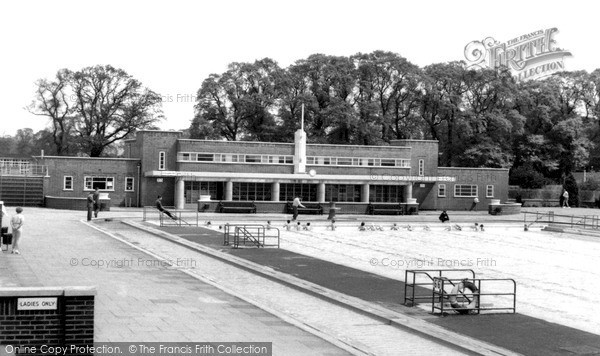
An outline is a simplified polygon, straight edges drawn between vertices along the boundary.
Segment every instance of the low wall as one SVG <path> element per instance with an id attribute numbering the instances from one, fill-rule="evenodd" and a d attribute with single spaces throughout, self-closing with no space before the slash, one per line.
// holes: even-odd
<path id="1" fill-rule="evenodd" d="M 77 197 L 63 197 L 45 196 L 45 207 L 54 209 L 75 210 L 80 210 L 87 211 L 87 198 Z M 108 199 L 99 199 L 100 203 L 101 211 L 110 211 L 110 198 Z"/>
<path id="2" fill-rule="evenodd" d="M 521 204 L 517 203 L 496 203 L 488 205 L 488 213 L 492 215 L 502 215 L 521 214 Z"/>
<path id="3" fill-rule="evenodd" d="M 0 341 L 3 351 L 8 350 L 7 354 L 32 354 L 32 348 L 44 345 L 61 346 L 72 345 L 93 347 L 94 335 L 94 301 L 96 292 L 94 287 L 28 287 L 26 288 L 0 288 Z M 12 352 L 7 349 L 7 345 L 11 345 Z"/>

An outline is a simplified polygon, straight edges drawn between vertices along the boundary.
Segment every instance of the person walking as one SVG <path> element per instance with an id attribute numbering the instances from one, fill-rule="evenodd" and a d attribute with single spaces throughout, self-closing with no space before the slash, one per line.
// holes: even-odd
<path id="1" fill-rule="evenodd" d="M 100 195 L 99 190 L 96 186 L 94 193 L 93 194 L 94 206 L 93 204 L 94 216 L 96 218 L 98 217 L 98 213 L 100 209 Z"/>
<path id="2" fill-rule="evenodd" d="M 562 196 L 563 199 L 562 208 L 570 208 L 568 201 L 569 199 L 569 194 L 567 190 L 565 189 Z"/>
<path id="3" fill-rule="evenodd" d="M 479 202 L 478 196 L 477 198 L 476 196 L 473 200 L 470 210 L 471 211 L 475 210 L 476 212 L 476 207 Z"/>
<path id="4" fill-rule="evenodd" d="M 25 221 L 24 215 L 22 214 L 23 210 L 20 206 L 16 208 L 16 213 L 18 213 L 11 218 L 12 236 L 13 234 L 12 241 L 12 249 L 11 253 L 16 254 L 20 254 L 19 249 L 19 242 L 22 235 L 24 221 Z"/>
<path id="5" fill-rule="evenodd" d="M 334 220 L 336 217 L 336 211 L 337 209 L 334 201 L 331 201 L 329 207 L 329 212 L 328 210 L 329 216 L 328 214 L 327 220 Z"/>
<path id="6" fill-rule="evenodd" d="M 292 221 L 296 221 L 298 214 L 298 208 L 300 207 L 305 208 L 304 204 L 303 206 L 302 204 L 299 197 L 295 197 L 292 204 L 293 210 L 293 216 Z"/>
<path id="7" fill-rule="evenodd" d="M 94 209 L 94 201 L 93 192 L 89 192 L 87 198 L 86 197 L 87 205 L 87 221 L 91 221 L 92 220 L 92 216 Z"/>

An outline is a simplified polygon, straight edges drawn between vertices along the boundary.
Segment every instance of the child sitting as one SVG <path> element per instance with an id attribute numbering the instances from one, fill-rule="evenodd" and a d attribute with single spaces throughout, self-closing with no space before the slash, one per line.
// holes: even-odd
<path id="1" fill-rule="evenodd" d="M 480 231 L 484 231 L 484 225 L 482 224 L 480 224 Z"/>
<path id="2" fill-rule="evenodd" d="M 286 220 L 288 221 L 283 225 L 283 229 L 284 228 L 288 231 L 292 230 L 291 229 L 291 222 L 290 220 Z"/>
<path id="3" fill-rule="evenodd" d="M 407 225 L 406 229 L 409 231 L 413 231 L 413 227 L 409 224 L 410 225 Z"/>
<path id="4" fill-rule="evenodd" d="M 430 231 L 430 227 L 427 225 L 426 224 L 423 228 L 424 231 Z"/>
<path id="5" fill-rule="evenodd" d="M 297 231 L 301 230 L 302 227 L 300 222 L 297 222 L 296 229 L 297 230 L 299 230 Z"/>
<path id="6" fill-rule="evenodd" d="M 366 227 L 364 222 L 361 222 L 360 226 L 358 228 L 359 231 L 366 231 Z"/>
<path id="7" fill-rule="evenodd" d="M 462 227 L 460 225 L 456 224 L 452 226 L 454 227 L 453 228 L 458 231 L 462 231 Z"/>
<path id="8" fill-rule="evenodd" d="M 391 230 L 398 230 L 399 228 L 397 224 L 395 223 L 391 226 Z"/>
<path id="9" fill-rule="evenodd" d="M 471 225 L 471 230 L 474 231 L 479 231 L 479 225 L 480 224 L 476 223 L 472 226 Z"/>
<path id="10" fill-rule="evenodd" d="M 307 222 L 305 226 L 301 229 L 308 231 L 312 230 L 311 229 L 311 227 L 310 222 Z"/>
<path id="11" fill-rule="evenodd" d="M 332 219 L 330 225 L 327 226 L 327 229 L 331 229 L 333 231 L 337 230 L 336 229 L 335 223 L 335 219 Z"/>

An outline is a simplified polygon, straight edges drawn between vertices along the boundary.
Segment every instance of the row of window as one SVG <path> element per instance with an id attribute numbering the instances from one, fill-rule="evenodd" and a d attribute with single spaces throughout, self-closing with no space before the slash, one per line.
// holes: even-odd
<path id="1" fill-rule="evenodd" d="M 195 162 L 214 162 L 237 163 L 254 163 L 277 164 L 293 164 L 293 156 L 289 155 L 266 155 L 244 154 L 231 154 L 209 153 L 196 153 L 180 152 L 178 155 L 178 161 Z"/>
<path id="2" fill-rule="evenodd" d="M 307 165 L 325 165 L 348 166 L 361 166 L 384 167 L 391 167 L 410 168 L 410 160 L 406 159 L 382 158 L 335 157 L 322 156 L 307 156 Z"/>
<path id="3" fill-rule="evenodd" d="M 84 176 L 84 191 L 91 191 L 97 188 L 102 191 L 115 191 L 115 181 L 114 177 L 106 177 L 88 176 Z M 63 190 L 73 190 L 74 184 L 74 180 L 73 176 L 64 176 L 63 183 Z M 134 192 L 134 177 L 125 177 L 124 186 L 124 191 L 129 192 Z"/>
<path id="4" fill-rule="evenodd" d="M 250 163 L 273 164 L 293 164 L 294 155 L 268 155 L 246 154 L 210 153 L 179 152 L 177 158 L 178 162 L 209 162 L 232 163 Z M 313 156 L 308 156 L 306 164 L 311 165 L 359 166 L 386 167 L 391 167 L 410 168 L 410 159 L 380 158 L 367 158 L 345 157 Z M 159 151 L 159 170 L 164 170 L 166 166 L 165 162 L 167 154 L 163 151 Z M 424 163 L 422 159 L 419 162 L 419 175 L 423 176 Z"/>
<path id="5" fill-rule="evenodd" d="M 478 196 L 478 185 L 456 184 L 454 187 L 454 197 L 473 197 L 473 198 Z M 446 197 L 446 184 L 438 184 L 438 197 Z M 494 198 L 494 185 L 486 185 L 486 198 Z"/>
<path id="6" fill-rule="evenodd" d="M 235 182 L 232 185 L 232 200 L 237 201 L 272 201 L 272 183 L 257 183 Z M 199 199 L 200 195 L 210 195 L 212 200 L 220 200 L 224 199 L 224 182 L 197 182 L 189 181 L 184 184 L 185 197 L 186 203 L 194 203 Z M 348 202 L 361 202 L 362 194 L 362 185 L 334 184 L 327 184 L 325 187 L 325 201 Z M 291 201 L 297 196 L 306 201 L 317 201 L 318 184 L 310 184 L 281 183 L 279 187 L 279 201 Z M 403 202 L 403 192 L 404 186 L 374 185 L 370 185 L 369 196 L 369 201 L 374 202 Z"/>

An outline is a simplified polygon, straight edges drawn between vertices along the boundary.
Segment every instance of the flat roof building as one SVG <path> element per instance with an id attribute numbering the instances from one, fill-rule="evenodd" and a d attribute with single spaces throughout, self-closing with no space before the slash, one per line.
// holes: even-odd
<path id="1" fill-rule="evenodd" d="M 438 142 L 429 140 L 395 140 L 388 146 L 368 146 L 313 144 L 307 143 L 306 133 L 298 129 L 293 143 L 183 139 L 181 132 L 143 130 L 136 133 L 136 138 L 125 141 L 125 158 L 36 157 L 40 163 L 48 167 L 46 196 L 68 198 L 85 197 L 86 192 L 97 187 L 110 197 L 110 205 L 133 206 L 153 205 L 157 195 L 163 195 L 163 203 L 180 209 L 189 208 L 213 209 L 219 201 L 254 201 L 258 212 L 285 212 L 285 204 L 298 196 L 305 202 L 323 203 L 332 201 L 340 203 L 341 213 L 365 213 L 368 203 L 398 203 L 425 209 L 468 209 L 476 196 L 483 205 L 494 199 L 506 201 L 508 193 L 508 169 L 438 167 Z"/>

